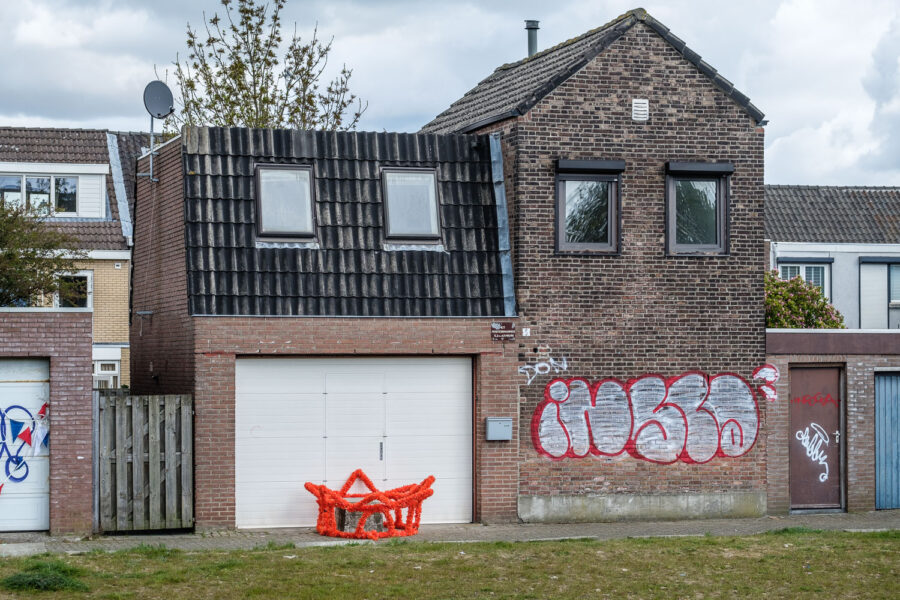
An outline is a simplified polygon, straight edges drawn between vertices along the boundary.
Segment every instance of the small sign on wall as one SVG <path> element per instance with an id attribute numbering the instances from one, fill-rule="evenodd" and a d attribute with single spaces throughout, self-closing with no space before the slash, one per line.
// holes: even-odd
<path id="1" fill-rule="evenodd" d="M 495 322 L 497 321 L 491 323 L 491 339 L 496 342 L 498 341 L 502 342 L 515 341 L 515 324 L 511 322 Z"/>

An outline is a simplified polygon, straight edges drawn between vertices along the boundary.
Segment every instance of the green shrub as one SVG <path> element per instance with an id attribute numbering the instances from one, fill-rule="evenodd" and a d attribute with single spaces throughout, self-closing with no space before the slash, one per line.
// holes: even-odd
<path id="1" fill-rule="evenodd" d="M 788 328 L 841 329 L 845 328 L 843 316 L 828 301 L 819 287 L 805 281 L 799 276 L 789 280 L 782 280 L 775 270 L 765 273 L 765 292 L 766 328 Z"/>
<path id="2" fill-rule="evenodd" d="M 62 590 L 79 591 L 89 591 L 88 586 L 74 577 L 84 574 L 83 570 L 65 563 L 59 560 L 43 560 L 30 562 L 22 571 L 0 580 L 0 586 L 8 590 L 21 591 L 58 591 Z"/>

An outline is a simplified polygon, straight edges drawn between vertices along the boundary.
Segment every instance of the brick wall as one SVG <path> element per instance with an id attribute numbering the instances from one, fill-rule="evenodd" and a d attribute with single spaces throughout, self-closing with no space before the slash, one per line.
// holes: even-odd
<path id="1" fill-rule="evenodd" d="M 235 356 L 268 354 L 281 356 L 466 355 L 474 357 L 475 425 L 475 517 L 479 522 L 515 521 L 518 477 L 518 446 L 513 442 L 484 442 L 484 416 L 514 417 L 514 435 L 518 433 L 515 344 L 490 341 L 490 319 L 387 319 L 194 317 L 196 362 L 195 403 L 195 514 L 198 527 L 234 526 L 234 497 L 235 457 L 234 452 Z"/>
<path id="2" fill-rule="evenodd" d="M 49 358 L 50 364 L 50 427 L 52 434 L 50 457 L 50 528 L 53 533 L 90 533 L 92 529 L 92 455 L 91 336 L 92 320 L 90 312 L 2 312 L 0 316 L 0 358 L 13 357 Z"/>
<path id="3" fill-rule="evenodd" d="M 522 327 L 531 327 L 533 338 L 519 338 L 518 361 L 528 365 L 549 357 L 567 359 L 568 370 L 560 376 L 627 380 L 650 372 L 670 376 L 697 369 L 710 374 L 731 371 L 749 380 L 753 369 L 764 362 L 763 268 L 763 132 L 745 112 L 649 28 L 639 23 L 512 125 L 501 124 L 505 143 L 515 147 L 515 157 L 506 156 L 507 184 L 512 205 L 516 287 Z M 524 495 L 651 494 L 763 490 L 765 485 L 765 435 L 761 435 L 751 452 L 739 459 L 716 459 L 705 465 L 679 463 L 663 466 L 626 457 L 553 460 L 537 455 L 527 427 L 520 429 L 520 493 Z M 554 254 L 555 160 L 560 159 L 625 159 L 621 196 L 621 256 L 567 256 Z M 734 165 L 730 202 L 730 255 L 721 257 L 665 257 L 665 163 L 669 161 L 731 161 Z M 528 423 L 551 375 L 543 375 L 522 387 L 520 421 Z M 631 99 L 649 98 L 651 118 L 646 124 L 631 122 Z M 765 428 L 765 407 L 760 403 L 761 427 Z"/>
<path id="4" fill-rule="evenodd" d="M 138 178 L 135 212 L 135 229 L 133 254 L 134 266 L 132 277 L 133 295 L 131 325 L 131 373 L 132 389 L 141 394 L 190 393 L 193 387 L 193 332 L 188 312 L 184 225 L 183 165 L 180 139 L 160 148 L 153 172 L 160 182 L 152 182 L 147 178 Z M 137 166 L 139 171 L 148 172 L 149 166 L 146 159 Z M 152 315 L 138 316 L 137 311 L 152 311 Z"/>
<path id="5" fill-rule="evenodd" d="M 90 270 L 93 274 L 93 336 L 95 342 L 127 343 L 129 339 L 129 289 L 130 267 L 128 260 L 89 260 L 76 263 L 79 270 Z M 119 269 L 114 268 L 116 264 L 120 265 Z"/>
<path id="6" fill-rule="evenodd" d="M 767 503 L 769 513 L 784 513 L 790 509 L 789 477 L 789 441 L 794 432 L 790 431 L 790 367 L 836 365 L 842 367 L 844 375 L 843 408 L 845 418 L 844 447 L 846 461 L 843 467 L 846 490 L 846 510 L 851 511 L 869 511 L 875 509 L 875 374 L 879 371 L 900 372 L 900 355 L 798 354 L 770 355 L 767 360 L 779 369 L 781 376 L 777 385 L 778 399 L 768 407 L 768 420 Z"/>

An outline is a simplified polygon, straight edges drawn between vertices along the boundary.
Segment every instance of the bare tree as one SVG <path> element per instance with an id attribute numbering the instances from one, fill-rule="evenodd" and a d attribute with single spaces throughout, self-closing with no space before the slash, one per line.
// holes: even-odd
<path id="1" fill-rule="evenodd" d="M 367 107 L 349 88 L 352 71 L 344 64 L 338 75 L 323 87 L 321 79 L 327 66 L 333 40 L 321 42 L 316 28 L 309 40 L 304 42 L 294 29 L 286 49 L 281 53 L 282 31 L 280 14 L 287 0 L 262 1 L 258 0 L 220 0 L 225 10 L 222 17 L 217 13 L 208 19 L 204 12 L 204 31 L 200 32 L 187 25 L 188 60 L 183 63 L 176 57 L 174 72 L 180 93 L 176 103 L 181 106 L 166 123 L 169 130 L 180 128 L 183 124 L 200 125 L 342 130 L 354 129 Z"/>

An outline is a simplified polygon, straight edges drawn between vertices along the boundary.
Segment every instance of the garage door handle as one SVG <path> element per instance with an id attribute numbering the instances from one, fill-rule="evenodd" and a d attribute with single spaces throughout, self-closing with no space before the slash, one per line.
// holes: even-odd
<path id="1" fill-rule="evenodd" d="M 383 461 L 384 453 L 384 442 L 379 442 L 379 460 Z"/>

